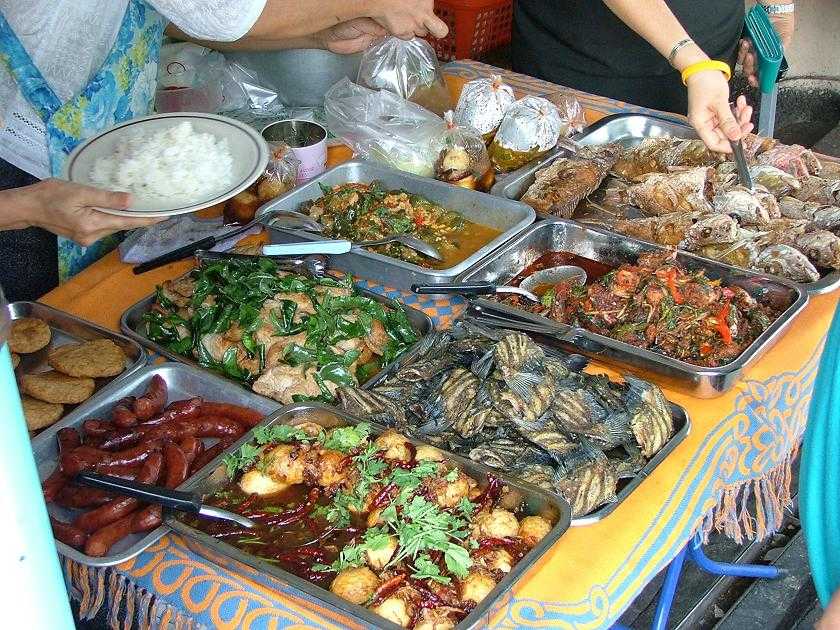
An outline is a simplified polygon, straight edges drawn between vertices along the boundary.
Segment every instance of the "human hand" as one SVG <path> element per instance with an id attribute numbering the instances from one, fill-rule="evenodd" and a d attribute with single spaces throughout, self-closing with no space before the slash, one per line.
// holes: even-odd
<path id="1" fill-rule="evenodd" d="M 738 56 L 738 64 L 740 64 L 750 86 L 754 87 L 758 87 L 758 67 L 756 54 L 751 40 L 747 39 L 742 39 L 739 45 Z M 785 53 L 789 50 L 792 40 L 795 28 L 795 13 L 789 13 L 785 14 L 775 14 L 768 16 L 771 22 L 780 37 Z"/>
<path id="2" fill-rule="evenodd" d="M 370 16 L 391 34 L 405 40 L 409 40 L 415 37 L 424 37 L 429 34 L 436 38 L 444 38 L 448 33 L 448 26 L 434 14 L 434 0 L 375 0 Z"/>
<path id="3" fill-rule="evenodd" d="M 370 18 L 357 18 L 331 27 L 319 32 L 315 36 L 323 48 L 338 54 L 352 54 L 364 51 L 380 39 L 387 35 L 387 31 L 378 23 Z"/>
<path id="4" fill-rule="evenodd" d="M 157 218 L 131 218 L 112 215 L 99 211 L 94 208 L 127 209 L 131 199 L 128 193 L 106 191 L 56 179 L 49 179 L 30 186 L 0 192 L 0 221 L 3 229 L 10 229 L 36 226 L 72 240 L 86 247 L 115 232 L 151 225 L 164 219 Z"/>
<path id="5" fill-rule="evenodd" d="M 734 115 L 729 104 L 729 86 L 724 74 L 716 70 L 708 70 L 695 73 L 688 78 L 688 120 L 709 149 L 716 152 L 731 153 L 730 141 L 737 141 L 754 128 L 750 121 L 752 114 L 752 107 L 748 106 L 743 95 L 737 99 Z"/>

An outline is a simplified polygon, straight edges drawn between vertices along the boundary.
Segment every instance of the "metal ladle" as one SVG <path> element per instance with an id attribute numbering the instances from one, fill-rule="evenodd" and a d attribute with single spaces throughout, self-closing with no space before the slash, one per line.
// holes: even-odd
<path id="1" fill-rule="evenodd" d="M 444 260 L 438 249 L 428 243 L 410 235 L 402 234 L 393 234 L 382 239 L 366 241 L 357 241 L 353 244 L 357 246 L 366 247 L 382 245 L 393 242 L 397 242 L 428 257 L 439 261 Z"/>
<path id="2" fill-rule="evenodd" d="M 520 282 L 519 286 L 520 288 L 533 293 L 540 285 L 555 285 L 562 282 L 571 282 L 583 285 L 587 279 L 587 274 L 583 268 L 573 265 L 562 265 L 547 268 L 535 272 Z"/>

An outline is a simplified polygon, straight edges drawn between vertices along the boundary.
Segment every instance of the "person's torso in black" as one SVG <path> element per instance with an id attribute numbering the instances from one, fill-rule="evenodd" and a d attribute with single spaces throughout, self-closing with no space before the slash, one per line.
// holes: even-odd
<path id="1" fill-rule="evenodd" d="M 599 0 L 514 0 L 513 70 L 566 86 L 648 107 L 685 113 L 686 95 L 678 75 L 655 49 L 625 25 Z M 666 0 L 669 6 L 688 32 L 710 57 L 731 62 L 743 27 L 744 13 L 744 0 Z"/>

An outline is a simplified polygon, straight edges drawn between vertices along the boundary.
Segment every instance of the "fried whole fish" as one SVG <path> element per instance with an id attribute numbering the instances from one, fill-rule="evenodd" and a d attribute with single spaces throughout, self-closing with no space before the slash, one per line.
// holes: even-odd
<path id="1" fill-rule="evenodd" d="M 721 214 L 704 217 L 686 229 L 683 239 L 678 246 L 687 251 L 697 251 L 704 246 L 733 243 L 737 240 L 740 231 L 737 221 L 731 216 L 727 214 Z"/>
<path id="2" fill-rule="evenodd" d="M 783 197 L 799 191 L 802 187 L 802 185 L 798 178 L 785 171 L 769 165 L 764 164 L 752 166 L 749 170 L 754 185 L 762 186 L 777 198 Z"/>
<path id="3" fill-rule="evenodd" d="M 620 147 L 617 143 L 603 146 L 584 148 L 572 157 L 558 159 L 536 173 L 536 179 L 521 198 L 522 202 L 532 206 L 536 211 L 564 218 L 571 218 L 579 203 L 599 187 L 619 157 Z"/>
<path id="4" fill-rule="evenodd" d="M 626 192 L 629 202 L 651 215 L 664 215 L 676 212 L 702 212 L 707 213 L 713 210 L 710 200 L 714 192 L 714 169 L 701 167 L 681 172 L 669 173 L 652 173 L 644 176 L 640 182 L 629 187 Z"/>
<path id="5" fill-rule="evenodd" d="M 687 213 L 678 212 L 659 216 L 617 220 L 613 226 L 615 230 L 630 237 L 671 247 L 677 247 L 685 237 L 687 232 L 695 223 L 706 215 L 701 212 Z"/>
<path id="6" fill-rule="evenodd" d="M 753 264 L 753 269 L 763 272 L 784 277 L 797 282 L 814 282 L 820 279 L 819 272 L 804 254 L 789 245 L 777 244 L 766 248 L 761 252 Z"/>
<path id="7" fill-rule="evenodd" d="M 789 173 L 801 179 L 806 178 L 810 175 L 819 175 L 822 169 L 821 163 L 813 152 L 800 145 L 787 145 L 777 144 L 776 146 L 759 154 L 756 159 L 758 164 L 772 166 Z"/>
<path id="8" fill-rule="evenodd" d="M 656 172 L 664 173 L 676 168 L 689 168 L 714 166 L 724 161 L 725 157 L 721 154 L 711 152 L 700 139 L 682 139 L 670 137 L 645 138 L 636 146 L 625 150 L 613 169 L 616 174 L 629 180 L 635 179 L 644 174 Z"/>
<path id="9" fill-rule="evenodd" d="M 713 200 L 714 210 L 721 214 L 730 216 L 738 220 L 741 225 L 754 226 L 763 226 L 770 223 L 770 214 L 765 206 L 754 192 L 742 187 L 737 187 L 726 191 L 717 193 Z"/>
<path id="10" fill-rule="evenodd" d="M 819 267 L 834 269 L 840 269 L 840 237 L 827 230 L 814 230 L 798 236 L 793 240 L 793 246 L 804 254 Z"/>

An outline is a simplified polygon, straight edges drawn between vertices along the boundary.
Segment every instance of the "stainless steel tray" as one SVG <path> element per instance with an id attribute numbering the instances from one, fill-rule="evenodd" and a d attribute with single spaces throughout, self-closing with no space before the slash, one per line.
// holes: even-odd
<path id="1" fill-rule="evenodd" d="M 581 146 L 590 146 L 618 142 L 627 147 L 637 146 L 645 138 L 668 136 L 690 139 L 697 138 L 697 134 L 690 126 L 654 116 L 635 114 L 614 114 L 603 118 L 573 138 Z M 534 181 L 536 172 L 547 166 L 556 159 L 570 155 L 567 151 L 560 149 L 539 162 L 519 169 L 495 184 L 490 193 L 518 201 Z M 808 293 L 813 295 L 831 292 L 840 287 L 840 271 L 832 271 L 813 283 L 799 283 Z M 585 217 L 575 217 L 580 223 L 589 223 Z M 554 218 L 538 214 L 539 219 Z"/>
<path id="2" fill-rule="evenodd" d="M 547 516 L 557 521 L 550 533 L 519 562 L 495 588 L 455 629 L 462 630 L 485 627 L 492 617 L 505 602 L 507 593 L 557 540 L 568 529 L 570 522 L 570 507 L 562 498 L 489 468 L 453 454 L 446 454 L 450 460 L 478 480 L 480 485 L 485 484 L 488 473 L 499 478 L 513 491 L 507 495 L 511 504 L 524 503 L 526 514 Z M 185 538 L 187 545 L 197 553 L 215 562 L 247 573 L 257 570 L 274 578 L 288 586 L 287 594 L 297 597 L 296 602 L 305 606 L 307 599 L 314 600 L 313 609 L 317 611 L 324 606 L 335 610 L 349 621 L 362 627 L 398 630 L 398 626 L 360 606 L 354 605 L 311 583 L 191 527 L 180 521 L 171 514 L 166 514 L 165 523 Z M 339 410 L 319 404 L 297 404 L 284 407 L 264 424 L 296 424 L 304 421 L 313 422 L 329 427 L 357 424 L 360 420 Z M 227 481 L 221 455 L 180 488 L 203 494 L 211 493 Z M 227 451 L 232 452 L 251 440 L 250 432 Z M 375 435 L 385 429 L 371 422 Z M 423 443 L 412 440 L 416 445 Z"/>
<path id="3" fill-rule="evenodd" d="M 279 407 L 279 403 L 248 392 L 228 381 L 202 370 L 178 363 L 165 363 L 154 366 L 148 366 L 117 382 L 113 382 L 101 390 L 95 397 L 84 403 L 61 421 L 40 434 L 32 443 L 34 458 L 42 481 L 54 471 L 58 461 L 58 448 L 56 435 L 60 429 L 67 427 L 79 428 L 86 419 L 94 417 L 108 417 L 115 403 L 126 396 L 143 394 L 152 375 L 160 375 L 166 382 L 169 389 L 169 402 L 201 395 L 207 399 L 250 407 L 268 415 Z M 92 566 L 109 566 L 121 563 L 137 555 L 164 535 L 167 530 L 164 525 L 144 534 L 132 534 L 116 544 L 105 557 L 91 557 L 56 540 L 56 546 L 61 554 L 80 563 Z M 50 502 L 47 507 L 50 514 L 60 520 L 68 521 L 82 511 L 64 508 Z"/>
<path id="4" fill-rule="evenodd" d="M 142 318 L 143 314 L 150 311 L 156 296 L 152 294 L 136 303 L 124 312 L 120 320 L 121 329 L 127 336 L 153 351 L 174 361 L 183 363 L 204 370 L 198 363 L 191 358 L 173 352 L 148 338 Z M 389 306 L 403 308 L 410 323 L 417 333 L 421 335 L 426 335 L 434 329 L 434 323 L 428 315 L 419 310 L 404 304 L 400 304 L 378 293 L 356 287 L 361 294 Z M 250 391 L 246 386 L 236 383 L 240 388 Z"/>
<path id="5" fill-rule="evenodd" d="M 784 312 L 737 359 L 723 366 L 711 368 L 697 366 L 581 329 L 574 329 L 539 315 L 529 313 L 498 302 L 475 298 L 474 303 L 485 309 L 539 324 L 552 326 L 564 331 L 576 330 L 579 339 L 593 343 L 593 349 L 586 342 L 575 348 L 579 352 L 619 365 L 624 369 L 700 398 L 712 398 L 723 394 L 740 379 L 744 370 L 772 346 L 808 302 L 808 295 L 801 286 L 778 279 L 743 270 L 683 252 L 677 252 L 677 260 L 688 269 L 703 269 L 709 278 L 720 279 L 726 284 L 740 286 L 761 303 L 778 305 Z M 485 259 L 458 278 L 459 282 L 483 281 L 504 284 L 544 253 L 550 251 L 565 251 L 616 266 L 626 262 L 635 263 L 639 253 L 647 251 L 666 251 L 663 247 L 646 243 L 607 231 L 581 225 L 569 220 L 556 219 L 538 223 L 492 256 Z"/>
<path id="6" fill-rule="evenodd" d="M 353 160 L 337 166 L 311 181 L 267 204 L 262 211 L 269 212 L 279 207 L 284 210 L 297 210 L 301 203 L 322 197 L 321 185 L 330 186 L 351 182 L 366 183 L 377 180 L 390 189 L 403 189 L 411 193 L 419 194 L 444 207 L 458 212 L 471 221 L 500 230 L 502 234 L 454 267 L 442 270 L 428 269 L 387 256 L 367 251 L 355 250 L 350 253 L 333 257 L 332 262 L 336 268 L 362 278 L 373 280 L 389 287 L 406 290 L 413 284 L 439 284 L 446 283 L 530 225 L 536 217 L 534 210 L 525 204 L 402 172 L 361 160 Z M 282 230 L 271 228 L 269 232 L 273 243 L 284 243 L 323 239 L 323 236 L 296 230 Z"/>
<path id="7" fill-rule="evenodd" d="M 15 371 L 18 375 L 39 373 L 52 370 L 47 361 L 49 351 L 63 345 L 99 339 L 109 339 L 122 349 L 126 357 L 125 370 L 117 376 L 95 379 L 95 387 L 94 394 L 111 382 L 123 379 L 146 364 L 147 356 L 143 348 L 136 342 L 124 336 L 60 310 L 40 303 L 20 301 L 8 304 L 8 310 L 11 320 L 27 317 L 40 319 L 47 323 L 51 329 L 52 335 L 49 345 L 38 352 L 20 355 L 20 364 Z M 65 419 L 77 406 L 65 405 Z"/>
<path id="8" fill-rule="evenodd" d="M 588 525 L 603 519 L 614 511 L 688 435 L 690 430 L 690 421 L 687 411 L 681 406 L 669 401 L 675 428 L 674 434 L 666 444 L 647 463 L 633 478 L 622 479 L 618 481 L 615 501 L 604 505 L 591 513 L 581 516 L 572 518 L 571 525 L 576 526 Z M 410 366 L 419 359 L 420 341 L 415 346 L 402 356 L 399 362 L 393 364 L 375 376 L 368 385 L 372 388 L 392 378 L 402 366 Z M 541 345 L 564 351 L 568 350 L 555 340 L 534 335 L 529 335 L 538 340 Z M 586 367 L 587 363 L 584 358 L 580 364 L 570 364 L 571 369 L 578 371 Z"/>

